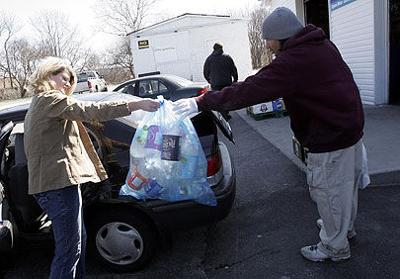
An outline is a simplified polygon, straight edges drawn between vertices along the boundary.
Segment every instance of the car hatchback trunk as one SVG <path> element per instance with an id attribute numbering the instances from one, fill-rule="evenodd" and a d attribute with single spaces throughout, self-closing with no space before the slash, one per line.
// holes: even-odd
<path id="1" fill-rule="evenodd" d="M 126 136 L 116 133 L 116 131 L 125 131 L 133 127 L 125 127 L 129 124 L 123 119 L 118 120 L 112 120 L 101 124 L 97 123 L 92 123 L 87 125 L 88 132 L 109 174 L 113 190 L 112 198 L 118 198 L 119 194 L 120 186 L 124 184 L 129 168 L 129 146 L 135 132 L 133 131 Z M 220 182 L 223 176 L 223 165 L 221 157 L 220 144 L 218 137 L 217 129 L 213 114 L 208 112 L 204 112 L 198 114 L 192 118 L 192 122 L 196 130 L 207 161 L 207 178 L 210 186 L 213 188 Z M 107 142 L 112 142 L 110 146 L 105 146 Z M 95 196 L 96 193 L 90 193 L 91 196 Z"/>

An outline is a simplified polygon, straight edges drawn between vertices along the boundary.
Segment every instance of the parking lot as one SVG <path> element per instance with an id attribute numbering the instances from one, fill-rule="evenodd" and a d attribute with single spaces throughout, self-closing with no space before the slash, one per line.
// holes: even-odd
<path id="1" fill-rule="evenodd" d="M 88 278 L 319 278 L 398 278 L 400 274 L 398 263 L 398 224 L 400 224 L 400 188 L 393 186 L 368 188 L 360 193 L 360 202 L 359 217 L 356 224 L 358 234 L 356 242 L 352 246 L 352 259 L 342 263 L 315 263 L 304 260 L 298 251 L 301 247 L 318 241 L 316 224 L 317 212 L 315 206 L 310 200 L 303 173 L 277 149 L 246 124 L 237 114 L 233 112 L 232 126 L 235 133 L 236 145 L 229 144 L 238 175 L 238 183 L 237 195 L 234 207 L 228 218 L 214 225 L 177 233 L 172 236 L 172 245 L 159 251 L 148 267 L 136 273 L 120 274 L 113 273 L 100 266 L 88 255 Z M 47 278 L 51 257 L 51 245 L 39 242 L 28 246 L 19 253 L 17 263 L 14 268 L 4 273 L 4 278 Z"/>

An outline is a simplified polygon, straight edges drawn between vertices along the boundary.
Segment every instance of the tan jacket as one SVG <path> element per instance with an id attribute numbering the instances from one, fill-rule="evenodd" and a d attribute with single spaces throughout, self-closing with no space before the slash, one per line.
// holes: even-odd
<path id="1" fill-rule="evenodd" d="M 98 182 L 107 178 L 104 168 L 81 121 L 91 121 L 95 119 L 102 121 L 129 115 L 128 107 L 126 102 L 102 102 L 96 103 L 79 101 L 72 97 L 67 96 L 59 91 L 48 91 L 34 96 L 24 121 L 24 145 L 28 162 L 29 180 L 29 194 L 33 194 L 61 188 L 87 182 Z"/>

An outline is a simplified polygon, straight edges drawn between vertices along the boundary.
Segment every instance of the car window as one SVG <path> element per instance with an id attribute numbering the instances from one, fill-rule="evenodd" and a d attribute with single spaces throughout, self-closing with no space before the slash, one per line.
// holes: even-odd
<path id="1" fill-rule="evenodd" d="M 0 155 L 1 153 L 0 160 L 0 167 L 1 175 L 4 175 L 5 162 L 8 160 L 8 156 L 9 154 L 6 147 L 8 145 L 11 132 L 14 127 L 14 123 L 10 121 L 6 124 L 5 125 L 0 127 L 1 131 L 0 132 Z"/>
<path id="2" fill-rule="evenodd" d="M 77 77 L 77 82 L 84 82 L 88 80 L 88 77 L 86 73 L 79 73 Z"/>
<path id="3" fill-rule="evenodd" d="M 93 78 L 95 78 L 95 74 L 93 72 L 89 72 L 87 73 L 88 77 Z"/>
<path id="4" fill-rule="evenodd" d="M 139 88 L 138 95 L 141 97 L 149 97 L 147 96 L 152 95 L 152 91 L 151 87 L 150 82 L 149 80 L 144 80 L 139 82 Z"/>
<path id="5" fill-rule="evenodd" d="M 151 79 L 149 80 L 145 80 L 139 81 L 139 91 L 138 95 L 141 97 L 154 97 L 158 95 L 166 93 L 168 90 L 166 86 L 162 82 L 157 79 Z"/>
<path id="6" fill-rule="evenodd" d="M 163 94 L 167 92 L 168 90 L 167 86 L 159 80 L 155 80 L 157 81 L 154 81 L 154 83 L 153 87 L 157 89 L 157 93 L 159 94 Z"/>
<path id="7" fill-rule="evenodd" d="M 124 93 L 132 95 L 134 95 L 135 89 L 135 83 L 133 82 L 123 87 L 116 91 L 119 92 Z"/>
<path id="8" fill-rule="evenodd" d="M 120 119 L 111 120 L 102 122 L 94 122 L 88 123 L 88 131 L 97 153 L 100 145 L 108 155 L 102 158 L 107 161 L 107 165 L 111 168 L 118 170 L 118 172 L 113 173 L 113 179 L 120 180 L 116 183 L 123 183 L 129 168 L 130 159 L 129 152 L 132 139 L 136 130 L 130 121 L 124 121 Z M 96 139 L 98 142 L 96 145 Z"/>

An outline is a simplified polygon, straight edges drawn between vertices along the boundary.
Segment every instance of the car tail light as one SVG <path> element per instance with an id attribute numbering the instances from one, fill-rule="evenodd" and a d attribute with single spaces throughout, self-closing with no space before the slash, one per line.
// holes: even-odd
<path id="1" fill-rule="evenodd" d="M 207 176 L 209 177 L 214 175 L 220 170 L 222 163 L 221 159 L 220 154 L 221 153 L 217 152 L 207 157 Z"/>
<path id="2" fill-rule="evenodd" d="M 88 81 L 88 88 L 91 89 L 92 89 L 92 85 L 90 81 Z"/>
<path id="3" fill-rule="evenodd" d="M 209 91 L 208 87 L 205 87 L 201 89 L 197 92 L 199 96 L 200 95 L 201 95 L 207 92 L 208 91 Z"/>

